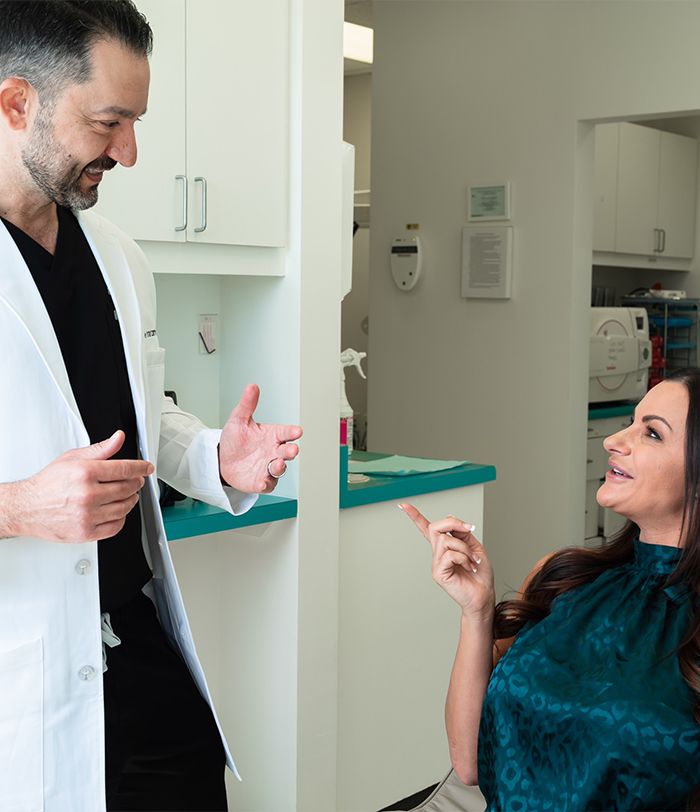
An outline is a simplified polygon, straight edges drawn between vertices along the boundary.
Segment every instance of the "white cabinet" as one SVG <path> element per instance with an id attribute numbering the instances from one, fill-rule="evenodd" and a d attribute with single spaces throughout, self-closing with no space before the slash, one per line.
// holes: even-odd
<path id="1" fill-rule="evenodd" d="M 694 249 L 696 210 L 698 142 L 694 139 L 630 123 L 600 125 L 596 127 L 595 191 L 594 206 L 594 251 L 647 257 L 687 259 L 692 258 Z"/>
<path id="2" fill-rule="evenodd" d="M 596 495 L 608 469 L 609 453 L 602 447 L 605 438 L 629 426 L 631 418 L 628 414 L 598 419 L 589 419 L 587 439 L 586 498 L 585 515 L 585 544 L 594 546 L 603 538 L 608 539 L 620 531 L 626 522 L 625 518 L 608 509 L 601 508 L 596 501 Z"/>
<path id="3" fill-rule="evenodd" d="M 256 3 L 228 2 L 217 0 L 136 0 L 154 29 L 154 49 L 151 63 L 152 79 L 148 111 L 137 127 L 139 160 L 133 169 L 117 168 L 105 178 L 100 194 L 99 210 L 136 239 L 172 242 L 195 242 L 248 246 L 281 246 L 286 243 L 287 226 L 289 115 L 288 92 L 289 31 L 288 0 L 262 0 Z"/>
<path id="4" fill-rule="evenodd" d="M 617 171 L 619 132 L 618 125 L 598 125 L 595 129 L 594 187 L 595 191 L 593 217 L 594 251 L 615 251 L 615 235 L 617 200 Z"/>

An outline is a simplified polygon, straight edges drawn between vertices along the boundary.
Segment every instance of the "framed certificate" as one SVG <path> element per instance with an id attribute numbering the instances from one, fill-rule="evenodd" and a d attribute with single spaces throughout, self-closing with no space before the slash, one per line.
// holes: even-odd
<path id="1" fill-rule="evenodd" d="M 473 222 L 496 220 L 511 220 L 510 205 L 510 183 L 500 183 L 487 185 L 469 186 L 467 191 L 468 213 L 468 221 Z"/>

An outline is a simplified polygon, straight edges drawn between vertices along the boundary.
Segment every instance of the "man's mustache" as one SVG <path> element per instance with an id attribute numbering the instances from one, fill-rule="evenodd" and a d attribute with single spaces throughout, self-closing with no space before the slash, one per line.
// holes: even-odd
<path id="1" fill-rule="evenodd" d="M 97 171 L 106 171 L 110 170 L 116 166 L 117 162 L 106 156 L 104 156 L 96 160 L 85 166 L 84 170 Z"/>

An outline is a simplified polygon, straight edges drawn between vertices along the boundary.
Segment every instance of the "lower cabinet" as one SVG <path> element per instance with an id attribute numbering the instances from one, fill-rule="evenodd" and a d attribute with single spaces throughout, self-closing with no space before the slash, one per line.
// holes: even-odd
<path id="1" fill-rule="evenodd" d="M 585 546 L 595 546 L 602 541 L 610 538 L 620 531 L 626 522 L 625 518 L 608 509 L 601 508 L 596 501 L 596 494 L 607 472 L 609 455 L 602 445 L 605 438 L 627 427 L 631 421 L 631 415 L 627 415 L 594 419 L 589 418 L 587 436 L 587 464 L 585 518 Z"/>

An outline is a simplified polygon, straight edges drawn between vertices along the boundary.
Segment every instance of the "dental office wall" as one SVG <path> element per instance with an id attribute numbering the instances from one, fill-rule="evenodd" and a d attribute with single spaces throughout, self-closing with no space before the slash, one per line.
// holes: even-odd
<path id="1" fill-rule="evenodd" d="M 591 270 L 593 128 L 578 121 L 654 117 L 700 109 L 699 2 L 432 2 L 392 0 L 374 6 L 375 52 L 373 79 L 372 204 L 370 306 L 369 448 L 433 457 L 464 458 L 497 465 L 498 482 L 486 489 L 485 539 L 496 570 L 498 594 L 517 586 L 539 556 L 583 538 L 588 341 Z M 515 238 L 513 295 L 510 301 L 460 299 L 461 229 L 466 223 L 466 185 L 510 180 Z M 411 294 L 395 288 L 389 272 L 389 248 L 392 238 L 405 234 L 405 223 L 419 223 L 425 258 L 424 278 Z"/>

